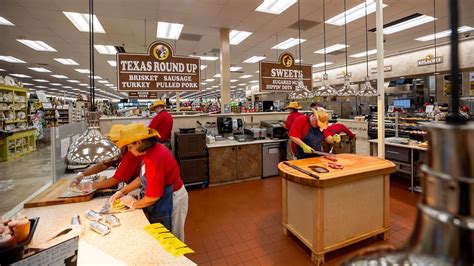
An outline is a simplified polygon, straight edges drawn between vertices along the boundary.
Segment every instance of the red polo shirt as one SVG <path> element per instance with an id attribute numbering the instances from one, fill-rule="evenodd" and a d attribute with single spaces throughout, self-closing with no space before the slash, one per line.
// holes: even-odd
<path id="1" fill-rule="evenodd" d="M 294 121 L 290 129 L 289 134 L 290 137 L 295 137 L 300 139 L 303 140 L 311 126 L 309 121 L 309 117 L 307 116 L 302 115 L 302 116 L 297 117 Z M 296 152 L 296 145 L 293 141 L 292 144 L 292 149 L 295 154 Z"/>
<path id="2" fill-rule="evenodd" d="M 323 131 L 324 137 L 325 138 L 329 136 L 333 136 L 334 134 L 338 134 L 342 132 L 343 132 L 348 135 L 349 138 L 352 139 L 355 137 L 355 133 L 354 135 L 345 125 L 338 123 L 334 123 L 329 126 Z"/>
<path id="3" fill-rule="evenodd" d="M 285 125 L 288 130 L 290 130 L 293 123 L 295 119 L 301 116 L 303 116 L 303 114 L 297 111 L 296 112 L 290 113 L 287 118 Z"/>
<path id="4" fill-rule="evenodd" d="M 169 150 L 163 144 L 157 144 L 147 152 L 144 157 L 144 161 L 146 182 L 145 196 L 155 198 L 163 196 L 164 187 L 173 184 L 173 191 L 177 191 L 183 186 L 183 182 L 180 176 L 180 169 L 175 159 Z"/>
<path id="5" fill-rule="evenodd" d="M 171 115 L 165 110 L 163 110 L 157 114 L 152 120 L 148 126 L 150 128 L 157 130 L 160 135 L 160 142 L 164 143 L 165 142 L 171 139 L 171 132 L 173 125 L 173 119 Z"/>
<path id="6" fill-rule="evenodd" d="M 140 173 L 140 169 L 142 162 L 143 158 L 134 156 L 131 152 L 126 152 L 122 157 L 114 175 L 111 177 L 123 182 L 130 183 L 135 177 L 139 177 Z M 104 162 L 103 164 L 108 167 L 114 166 L 115 160 L 110 162 Z"/>

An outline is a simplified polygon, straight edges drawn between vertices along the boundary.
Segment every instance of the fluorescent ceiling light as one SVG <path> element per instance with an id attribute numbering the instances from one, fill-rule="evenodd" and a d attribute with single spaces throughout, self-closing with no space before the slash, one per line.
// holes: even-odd
<path id="1" fill-rule="evenodd" d="M 183 24 L 175 23 L 162 22 L 158 22 L 157 25 L 157 32 L 156 37 L 158 38 L 169 39 L 178 40 L 184 25 Z"/>
<path id="2" fill-rule="evenodd" d="M 273 14 L 280 14 L 298 1 L 296 0 L 264 0 L 264 2 L 258 6 L 255 10 L 255 11 Z"/>
<path id="3" fill-rule="evenodd" d="M 0 71 L 5 72 L 3 71 L 7 71 L 4 69 L 0 69 Z"/>
<path id="4" fill-rule="evenodd" d="M 56 83 L 50 83 L 50 85 L 55 86 L 62 86 L 62 84 Z"/>
<path id="5" fill-rule="evenodd" d="M 336 44 L 331 46 L 316 51 L 314 53 L 320 54 L 329 53 L 346 48 L 346 47 L 350 47 L 349 45 L 341 44 Z M 326 49 L 326 53 L 325 51 Z"/>
<path id="6" fill-rule="evenodd" d="M 80 81 L 76 80 L 67 80 L 68 82 L 73 83 L 80 83 Z"/>
<path id="7" fill-rule="evenodd" d="M 102 84 L 107 83 L 109 82 L 106 80 L 98 80 L 99 83 L 104 83 Z"/>
<path id="8" fill-rule="evenodd" d="M 6 56 L 0 55 L 0 60 L 1 60 L 11 63 L 27 63 L 24 61 L 19 59 L 12 56 Z"/>
<path id="9" fill-rule="evenodd" d="M 89 86 L 89 84 L 81 83 L 77 85 L 84 87 Z"/>
<path id="10" fill-rule="evenodd" d="M 88 69 L 73 69 L 76 71 L 83 74 L 89 74 L 90 72 L 90 70 Z"/>
<path id="11" fill-rule="evenodd" d="M 216 79 L 207 79 L 204 81 L 209 82 L 211 82 L 215 80 Z"/>
<path id="12" fill-rule="evenodd" d="M 32 86 L 35 84 L 29 83 L 23 83 L 23 85 L 28 86 Z"/>
<path id="13" fill-rule="evenodd" d="M 332 62 L 328 62 L 324 63 L 324 62 L 322 63 L 314 64 L 311 66 L 315 68 L 322 67 L 325 65 L 328 66 L 326 65 L 330 65 L 334 63 Z"/>
<path id="14" fill-rule="evenodd" d="M 252 32 L 233 30 L 229 33 L 229 41 L 230 45 L 238 45 L 252 34 Z"/>
<path id="15" fill-rule="evenodd" d="M 256 80 L 253 80 L 248 83 L 258 83 L 260 81 Z"/>
<path id="16" fill-rule="evenodd" d="M 33 81 L 45 83 L 50 82 L 48 80 L 40 79 L 33 79 Z"/>
<path id="17" fill-rule="evenodd" d="M 252 75 L 242 75 L 244 76 L 240 76 L 240 78 L 244 79 L 249 78 L 254 76 Z"/>
<path id="18" fill-rule="evenodd" d="M 29 40 L 21 39 L 17 39 L 17 41 L 37 51 L 46 51 L 55 52 L 58 51 L 47 44 L 42 41 Z"/>
<path id="19" fill-rule="evenodd" d="M 108 60 L 108 62 L 107 60 L 108 64 L 112 66 L 112 67 L 116 67 L 117 66 L 117 62 L 114 60 Z"/>
<path id="20" fill-rule="evenodd" d="M 208 83 L 204 82 L 201 82 L 201 85 L 206 85 Z"/>
<path id="21" fill-rule="evenodd" d="M 202 65 L 201 64 L 200 69 L 203 70 L 208 67 L 207 66 L 207 65 Z"/>
<path id="22" fill-rule="evenodd" d="M 9 76 L 13 76 L 19 78 L 31 78 L 33 77 L 23 74 L 9 74 Z"/>
<path id="23" fill-rule="evenodd" d="M 204 61 L 214 61 L 220 58 L 217 57 L 215 56 L 205 56 L 193 55 L 189 55 L 190 57 L 199 58 Z"/>
<path id="24" fill-rule="evenodd" d="M 48 87 L 44 86 L 35 86 L 35 88 L 37 88 L 44 89 Z"/>
<path id="25" fill-rule="evenodd" d="M 0 16 L 0 25 L 11 26 L 15 26 L 15 25 L 3 17 Z"/>
<path id="26" fill-rule="evenodd" d="M 63 88 L 68 89 L 72 89 L 72 87 L 70 86 L 63 86 Z"/>
<path id="27" fill-rule="evenodd" d="M 366 52 L 363 52 L 351 55 L 349 56 L 355 58 L 365 57 L 368 53 L 368 55 L 372 55 L 377 53 L 377 49 L 373 49 Z"/>
<path id="28" fill-rule="evenodd" d="M 89 78 L 94 77 L 92 78 L 98 80 L 102 79 L 100 76 L 89 76 Z"/>
<path id="29" fill-rule="evenodd" d="M 60 79 L 66 79 L 69 77 L 62 75 L 50 75 L 53 77 Z"/>
<path id="30" fill-rule="evenodd" d="M 239 83 L 241 84 L 238 84 L 238 86 L 245 86 L 247 84 L 243 83 Z"/>
<path id="31" fill-rule="evenodd" d="M 233 72 L 238 71 L 242 69 L 242 67 L 235 66 L 231 66 L 233 67 L 230 67 L 230 71 Z"/>
<path id="32" fill-rule="evenodd" d="M 237 79 L 231 79 L 230 82 L 233 82 L 231 83 L 236 82 L 239 80 Z"/>
<path id="33" fill-rule="evenodd" d="M 435 34 L 432 34 L 417 38 L 415 40 L 424 42 L 433 40 L 436 39 L 434 38 L 439 39 L 451 36 L 451 30 L 447 30 L 445 31 L 439 32 Z M 467 26 L 462 26 L 458 28 L 458 33 L 462 33 L 467 32 L 474 30 L 474 28 Z"/>
<path id="34" fill-rule="evenodd" d="M 266 58 L 265 56 L 253 56 L 249 58 L 242 62 L 247 63 L 255 63 L 260 61 Z"/>
<path id="35" fill-rule="evenodd" d="M 213 88 L 219 88 L 219 86 L 215 85 L 213 86 L 211 87 Z"/>
<path id="36" fill-rule="evenodd" d="M 48 73 L 51 72 L 51 71 L 45 68 L 39 67 L 28 67 L 28 69 L 38 72 Z"/>
<path id="37" fill-rule="evenodd" d="M 271 49 L 276 49 L 285 50 L 299 44 L 300 42 L 302 43 L 306 41 L 305 39 L 291 38 L 288 39 L 272 47 Z"/>
<path id="38" fill-rule="evenodd" d="M 117 52 L 116 48 L 114 46 L 110 45 L 94 45 L 94 47 L 97 51 L 98 53 L 102 54 L 115 55 Z"/>
<path id="39" fill-rule="evenodd" d="M 216 74 L 212 77 L 220 78 L 222 76 L 220 74 Z"/>
<path id="40" fill-rule="evenodd" d="M 84 32 L 89 32 L 89 24 L 90 18 L 89 14 L 84 13 L 68 12 L 63 11 L 63 13 L 79 31 Z M 93 21 L 94 27 L 93 31 L 96 33 L 105 33 L 105 31 L 97 17 L 93 14 Z"/>
<path id="41" fill-rule="evenodd" d="M 115 86 L 109 88 L 113 89 L 117 89 L 117 87 Z"/>
<path id="42" fill-rule="evenodd" d="M 53 59 L 60 63 L 66 65 L 78 65 L 78 63 L 72 59 L 60 58 L 55 58 Z"/>
<path id="43" fill-rule="evenodd" d="M 362 3 L 356 6 L 329 19 L 324 23 L 339 26 L 341 26 L 345 24 L 345 20 L 344 13 L 346 13 L 346 22 L 349 23 L 360 18 L 365 16 L 366 13 L 365 8 L 365 2 Z M 376 4 L 374 0 L 367 0 L 367 15 L 368 15 L 375 12 L 376 8 Z M 387 6 L 388 5 L 383 4 L 383 8 Z"/>
<path id="44" fill-rule="evenodd" d="M 395 24 L 390 26 L 386 27 L 383 28 L 383 34 L 387 35 L 402 31 L 411 28 L 424 24 L 431 22 L 437 18 L 435 18 L 431 16 L 421 15 L 412 18 Z"/>
<path id="45" fill-rule="evenodd" d="M 104 86 L 111 87 L 115 86 L 113 85 L 115 84 L 104 84 Z"/>

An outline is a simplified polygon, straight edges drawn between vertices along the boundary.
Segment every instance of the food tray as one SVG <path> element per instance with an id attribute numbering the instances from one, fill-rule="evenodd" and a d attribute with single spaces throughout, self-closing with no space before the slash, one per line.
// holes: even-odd
<path id="1" fill-rule="evenodd" d="M 39 221 L 39 217 L 35 218 L 33 218 L 29 219 L 30 223 L 30 233 L 27 239 L 24 241 L 9 249 L 1 250 L 0 251 L 0 265 L 4 265 L 13 263 L 23 258 L 25 247 L 26 246 L 30 243 L 32 239 Z"/>

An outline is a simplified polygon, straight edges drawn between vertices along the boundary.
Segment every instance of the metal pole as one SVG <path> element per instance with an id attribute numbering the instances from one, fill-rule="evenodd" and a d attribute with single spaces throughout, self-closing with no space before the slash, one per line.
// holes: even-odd
<path id="1" fill-rule="evenodd" d="M 385 131 L 384 121 L 385 113 L 384 84 L 384 62 L 383 21 L 383 0 L 376 0 L 376 35 L 377 57 L 377 83 L 378 97 L 377 101 L 378 139 L 378 157 L 384 159 L 385 157 L 385 145 L 384 147 Z"/>

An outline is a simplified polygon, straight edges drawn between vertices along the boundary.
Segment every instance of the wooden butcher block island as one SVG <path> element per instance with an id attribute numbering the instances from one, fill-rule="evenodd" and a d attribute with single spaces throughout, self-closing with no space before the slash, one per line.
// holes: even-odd
<path id="1" fill-rule="evenodd" d="M 290 164 L 300 167 L 319 176 L 320 180 L 311 177 L 282 163 L 278 165 L 280 175 L 282 179 L 283 219 L 283 226 L 285 235 L 289 231 L 299 239 L 312 250 L 312 260 L 317 264 L 324 263 L 324 254 L 377 235 L 387 239 L 389 235 L 389 174 L 395 172 L 395 163 L 375 157 L 353 154 L 337 154 L 337 163 L 343 165 L 345 169 L 334 169 L 327 167 L 327 163 L 331 161 L 322 157 L 290 161 Z M 328 169 L 329 173 L 316 173 L 308 167 L 317 165 Z"/>

